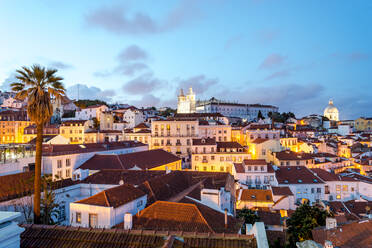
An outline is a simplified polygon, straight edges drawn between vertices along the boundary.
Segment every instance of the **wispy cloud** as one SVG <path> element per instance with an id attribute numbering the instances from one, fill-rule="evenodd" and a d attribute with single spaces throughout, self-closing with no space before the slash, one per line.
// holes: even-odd
<path id="1" fill-rule="evenodd" d="M 166 81 L 157 78 L 151 73 L 146 73 L 142 75 L 131 80 L 125 84 L 123 85 L 122 89 L 124 93 L 128 94 L 141 95 L 151 93 L 158 90 L 163 88 L 166 84 Z"/>
<path id="2" fill-rule="evenodd" d="M 240 35 L 236 35 L 228 39 L 225 43 L 224 48 L 225 50 L 229 50 L 231 48 L 235 45 L 242 41 L 244 37 L 243 36 L 242 34 L 238 34 Z"/>
<path id="3" fill-rule="evenodd" d="M 49 64 L 49 66 L 56 69 L 65 70 L 74 68 L 74 66 L 70 64 L 59 61 L 51 61 Z"/>
<path id="4" fill-rule="evenodd" d="M 272 69 L 284 64 L 284 63 L 287 58 L 286 56 L 283 56 L 279 54 L 275 53 L 268 55 L 264 60 L 259 67 L 259 69 Z"/>
<path id="5" fill-rule="evenodd" d="M 100 28 L 109 32 L 121 35 L 128 34 L 132 35 L 147 34 L 151 34 L 165 32 L 173 30 L 186 24 L 186 23 L 196 19 L 200 13 L 196 0 L 181 0 L 178 5 L 165 15 L 162 20 L 157 20 L 147 14 L 142 12 L 138 12 L 131 15 L 128 8 L 121 6 L 104 6 L 86 15 L 85 20 L 88 26 Z"/>
<path id="6" fill-rule="evenodd" d="M 112 102 L 112 99 L 116 94 L 114 90 L 103 90 L 97 87 L 91 86 L 89 86 L 85 84 L 76 84 L 69 87 L 67 87 L 66 92 L 67 92 L 67 96 L 72 99 L 89 99 L 93 100 L 97 99 L 102 100 L 108 102 Z"/>

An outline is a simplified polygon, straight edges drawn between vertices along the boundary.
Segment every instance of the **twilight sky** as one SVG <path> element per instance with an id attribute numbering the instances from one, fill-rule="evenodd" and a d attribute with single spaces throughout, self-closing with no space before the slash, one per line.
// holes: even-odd
<path id="1" fill-rule="evenodd" d="M 0 0 L 0 79 L 1 89 L 5 90 L 14 79 L 14 71 L 23 65 L 39 64 L 59 69 L 59 74 L 65 78 L 64 82 L 70 98 L 77 98 L 77 87 L 81 98 L 97 98 L 113 102 L 129 103 L 138 106 L 175 106 L 179 88 L 193 87 L 198 99 L 208 99 L 213 96 L 222 99 L 250 103 L 273 104 L 279 106 L 280 111 L 293 111 L 299 117 L 313 113 L 321 113 L 331 97 L 339 109 L 341 119 L 346 119 L 372 115 L 372 0 L 343 1 L 337 0 L 314 0 L 310 1 L 286 0 L 201 0 L 159 1 L 137 0 L 130 1 L 56 0 L 23 1 Z"/>

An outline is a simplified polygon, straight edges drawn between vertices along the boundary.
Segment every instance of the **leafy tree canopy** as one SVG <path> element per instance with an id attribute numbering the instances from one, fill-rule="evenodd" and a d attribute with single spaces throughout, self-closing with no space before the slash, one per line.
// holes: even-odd
<path id="1" fill-rule="evenodd" d="M 296 209 L 296 210 L 292 215 L 287 221 L 288 230 L 287 230 L 289 241 L 291 246 L 295 247 L 296 242 L 301 241 L 308 240 L 312 239 L 312 235 L 311 231 L 316 227 L 320 226 L 324 226 L 326 222 L 326 217 L 331 215 L 325 210 L 323 210 L 317 206 L 310 206 L 309 203 L 304 203 Z"/>
<path id="2" fill-rule="evenodd" d="M 84 108 L 95 105 L 107 105 L 107 103 L 101 100 L 95 99 L 97 100 L 92 100 L 86 99 L 84 100 L 79 100 L 74 102 L 75 105 L 80 108 Z"/>

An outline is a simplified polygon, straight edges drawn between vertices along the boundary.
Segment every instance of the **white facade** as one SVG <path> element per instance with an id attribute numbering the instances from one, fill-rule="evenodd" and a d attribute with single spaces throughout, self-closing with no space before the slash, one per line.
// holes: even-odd
<path id="1" fill-rule="evenodd" d="M 76 111 L 76 115 L 75 118 L 79 120 L 90 120 L 94 118 L 97 118 L 98 122 L 100 119 L 100 113 L 108 111 L 110 109 L 105 105 L 101 105 L 99 106 L 91 106 L 87 108 L 83 109 L 79 110 L 81 111 Z"/>
<path id="2" fill-rule="evenodd" d="M 189 88 L 189 91 L 187 95 L 185 96 L 182 89 L 180 91 L 180 95 L 178 96 L 178 100 L 177 113 L 195 113 L 196 111 L 196 102 L 195 95 L 192 90 L 192 88 Z"/>
<path id="3" fill-rule="evenodd" d="M 359 199 L 358 181 L 346 181 L 342 180 L 344 181 L 326 181 L 325 192 L 325 200 L 332 201 L 347 201 L 352 200 Z"/>
<path id="4" fill-rule="evenodd" d="M 197 103 L 196 110 L 197 113 L 220 113 L 225 116 L 230 117 L 238 117 L 250 121 L 256 120 L 260 111 L 264 118 L 268 117 L 269 112 L 278 112 L 278 107 L 273 106 L 269 105 L 253 104 L 244 104 L 224 102 L 213 98 L 207 101 L 201 101 Z"/>
<path id="5" fill-rule="evenodd" d="M 146 118 L 146 117 L 141 110 L 135 110 L 129 109 L 124 113 L 123 118 L 123 119 L 126 123 L 127 122 L 126 128 L 133 128 L 139 124 L 145 122 Z"/>
<path id="6" fill-rule="evenodd" d="M 333 105 L 333 100 L 329 100 L 329 104 L 328 105 L 324 110 L 324 116 L 328 118 L 329 120 L 334 121 L 339 121 L 339 112 L 337 108 Z"/>
<path id="7" fill-rule="evenodd" d="M 147 194 L 141 197 L 125 204 L 116 208 L 112 207 L 108 207 L 91 205 L 73 202 L 74 203 L 70 203 L 70 222 L 72 226 L 88 227 L 103 228 L 110 228 L 118 224 L 123 222 L 125 213 L 130 213 L 134 215 L 138 212 L 144 209 L 147 203 Z M 95 215 L 96 225 L 91 221 L 91 225 L 89 219 L 91 215 Z"/>
<path id="8" fill-rule="evenodd" d="M 315 183 L 311 184 L 279 184 L 279 186 L 288 186 L 293 193 L 295 197 L 296 202 L 300 202 L 303 199 L 308 199 L 310 203 L 314 203 L 321 200 L 325 200 L 325 184 L 321 183 Z"/>

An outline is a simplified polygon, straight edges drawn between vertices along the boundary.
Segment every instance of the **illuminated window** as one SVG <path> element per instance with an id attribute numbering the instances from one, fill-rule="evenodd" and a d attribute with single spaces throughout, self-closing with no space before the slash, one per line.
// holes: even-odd
<path id="1" fill-rule="evenodd" d="M 348 185 L 343 185 L 342 190 L 342 191 L 346 191 L 347 193 L 348 189 Z"/>
<path id="2" fill-rule="evenodd" d="M 79 223 L 80 225 L 81 221 L 81 213 L 80 212 L 76 212 L 76 223 Z"/>
<path id="3" fill-rule="evenodd" d="M 224 167 L 222 166 L 220 166 L 220 171 L 223 172 L 224 171 Z"/>
<path id="4" fill-rule="evenodd" d="M 336 197 L 337 199 L 341 199 L 341 195 L 337 195 Z"/>

